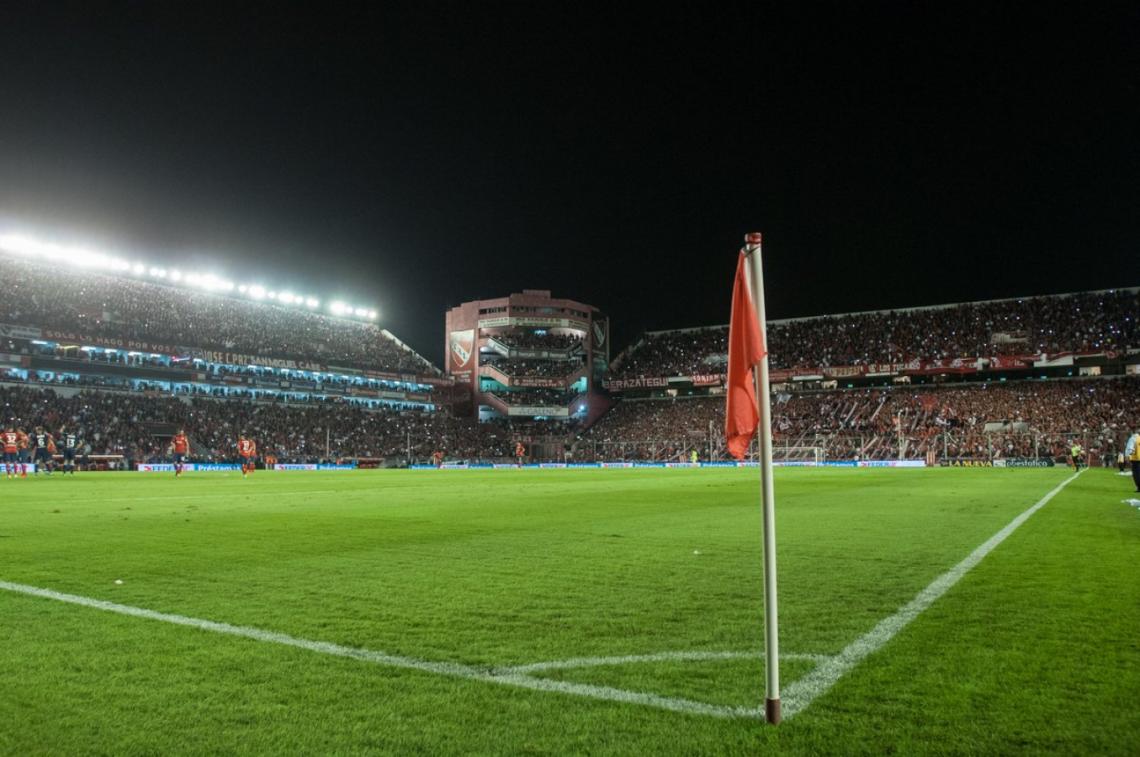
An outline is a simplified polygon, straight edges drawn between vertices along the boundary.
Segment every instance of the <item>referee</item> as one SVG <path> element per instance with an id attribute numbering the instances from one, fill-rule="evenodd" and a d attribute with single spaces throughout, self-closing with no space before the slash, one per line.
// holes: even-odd
<path id="1" fill-rule="evenodd" d="M 1125 449 L 1125 457 L 1130 461 L 1132 476 L 1137 492 L 1140 492 L 1140 432 L 1131 434 Z"/>

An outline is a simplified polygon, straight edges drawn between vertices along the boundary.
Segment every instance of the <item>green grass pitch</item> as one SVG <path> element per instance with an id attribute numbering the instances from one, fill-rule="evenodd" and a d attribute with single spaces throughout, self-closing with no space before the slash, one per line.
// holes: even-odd
<path id="1" fill-rule="evenodd" d="M 794 716 L 775 728 L 749 717 L 726 717 L 590 696 L 590 692 L 625 692 L 723 709 L 759 707 L 763 700 L 761 543 L 757 475 L 755 470 L 387 471 L 186 475 L 96 474 L 0 483 L 0 581 L 397 656 L 441 668 L 412 669 L 125 615 L 6 590 L 0 591 L 0 752 L 7 754 L 311 753 L 486 754 L 552 753 L 629 754 L 1138 753 L 1140 746 L 1140 510 L 1121 503 L 1132 495 L 1131 480 L 1098 470 L 1084 472 L 908 625 Z M 941 470 L 779 470 L 776 483 L 784 689 L 875 627 L 1072 474 L 1064 470 Z M 479 679 L 516 666 L 538 687 Z"/>

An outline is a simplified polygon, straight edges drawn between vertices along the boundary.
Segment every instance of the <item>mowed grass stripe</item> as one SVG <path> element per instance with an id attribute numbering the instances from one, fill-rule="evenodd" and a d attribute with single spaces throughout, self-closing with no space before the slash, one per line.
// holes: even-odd
<path id="1" fill-rule="evenodd" d="M 792 723 L 819 744 L 851 744 L 850 752 L 918 754 L 1084 754 L 1133 755 L 1140 752 L 1140 633 L 1140 514 L 1120 502 L 1132 490 L 1131 481 L 1110 471 L 1088 470 L 902 632 L 882 652 L 845 677 Z"/>
<path id="2" fill-rule="evenodd" d="M 1077 473 L 1062 482 L 982 544 L 951 569 L 937 578 L 908 603 L 847 646 L 839 654 L 824 661 L 810 673 L 792 683 L 783 693 L 783 705 L 785 716 L 790 718 L 809 707 L 813 700 L 826 692 L 844 675 L 869 656 L 880 650 L 898 633 L 947 592 L 973 568 L 1002 543 L 1035 513 L 1047 504 L 1067 486 L 1078 478 L 1081 473 Z"/>
<path id="3" fill-rule="evenodd" d="M 292 636 L 487 669 L 571 658 L 654 654 L 662 650 L 755 650 L 761 641 L 759 523 L 754 471 L 603 472 L 467 473 L 304 474 L 245 480 L 217 477 L 177 481 L 144 477 L 81 477 L 0 487 L 0 574 L 11 580 L 168 612 L 276 630 Z M 293 742 L 326 752 L 373 748 L 431 752 L 575 751 L 597 753 L 753 752 L 778 741 L 789 751 L 811 753 L 849 743 L 845 731 L 874 752 L 954 698 L 957 682 L 940 684 L 918 710 L 895 710 L 901 726 L 862 729 L 835 710 L 836 697 L 894 655 L 898 640 L 805 713 L 770 735 L 753 721 L 687 717 L 678 731 L 675 713 L 568 697 L 535 696 L 521 689 L 408 673 L 308 654 L 297 660 L 307 685 L 345 697 L 336 703 L 232 723 L 228 702 L 253 696 L 229 670 L 247 655 L 263 680 L 256 698 L 267 711 L 303 696 L 276 661 L 296 658 L 286 648 L 169 630 L 141 631 L 137 620 L 91 622 L 89 613 L 28 597 L 0 596 L 0 614 L 23 625 L 0 655 L 8 671 L 9 747 L 24 754 L 36 744 L 101 751 L 196 751 L 178 734 L 210 734 L 210 723 L 286 751 Z M 1066 476 L 1063 471 L 780 471 L 777 481 L 785 649 L 831 656 L 908 600 Z M 748 708 L 762 698 L 759 675 L 752 695 L 746 685 L 759 663 L 750 660 L 736 684 L 714 692 L 724 660 L 584 670 L 574 682 L 648 691 Z M 115 708 L 104 695 L 107 674 L 115 674 L 118 701 L 143 701 L 164 670 L 177 667 L 202 698 L 194 724 L 166 717 L 158 733 L 131 709 Z M 197 675 L 185 646 L 225 649 L 230 665 Z M 146 495 L 193 492 L 233 495 L 175 507 L 146 504 Z M 75 734 L 98 730 L 88 741 L 72 740 L 51 724 L 64 712 Z M 178 710 L 178 689 L 168 687 L 149 707 Z M 100 499 L 137 493 L 143 503 L 103 503 Z M 305 497 L 307 487 L 338 492 Z M 950 737 L 945 749 L 970 750 Z"/>
<path id="4" fill-rule="evenodd" d="M 147 620 L 160 622 L 267 643 L 296 648 L 320 654 L 348 658 L 385 666 L 547 692 L 555 692 L 594 699 L 646 706 L 683 713 L 721 717 L 759 717 L 758 709 L 719 706 L 677 698 L 591 685 L 531 677 L 517 670 L 496 670 L 445 662 L 436 662 L 388 654 L 380 651 L 348 647 L 327 642 L 297 638 L 283 633 L 161 612 L 4 581 L 0 581 L 0 590 L 26 595 Z"/>

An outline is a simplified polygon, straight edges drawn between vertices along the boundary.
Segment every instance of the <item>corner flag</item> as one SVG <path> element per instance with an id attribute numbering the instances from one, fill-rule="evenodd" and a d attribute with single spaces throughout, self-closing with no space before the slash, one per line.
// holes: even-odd
<path id="1" fill-rule="evenodd" d="M 729 453 L 738 460 L 745 458 L 753 434 L 759 432 L 760 474 L 762 505 L 764 576 L 766 689 L 765 714 L 768 723 L 777 724 L 780 720 L 779 666 L 775 546 L 774 491 L 772 475 L 771 423 L 761 243 L 761 233 L 750 233 L 745 236 L 745 247 L 740 252 L 734 286 L 729 334 L 726 410 L 726 443 Z"/>
<path id="2" fill-rule="evenodd" d="M 739 461 L 743 459 L 758 428 L 760 417 L 757 401 L 754 368 L 766 354 L 764 338 L 753 300 L 748 277 L 749 259 L 746 250 L 742 249 L 739 255 L 733 291 L 728 347 L 726 437 L 728 452 Z"/>

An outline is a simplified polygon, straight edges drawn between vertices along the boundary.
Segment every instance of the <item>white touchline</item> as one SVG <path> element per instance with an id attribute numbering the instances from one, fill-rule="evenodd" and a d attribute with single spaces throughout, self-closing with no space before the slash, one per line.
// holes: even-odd
<path id="1" fill-rule="evenodd" d="M 202 630 L 303 649 L 308 651 L 365 661 L 387 666 L 528 689 L 646 706 L 683 713 L 709 716 L 762 718 L 762 709 L 716 705 L 685 699 L 599 686 L 532 677 L 508 668 L 499 669 L 444 662 L 435 662 L 381 652 L 300 638 L 261 629 L 160 612 L 1 580 L 0 590 L 8 591 L 63 602 L 114 613 L 195 628 Z"/>
<path id="2" fill-rule="evenodd" d="M 894 614 L 878 623 L 874 628 L 850 644 L 837 655 L 827 659 L 807 675 L 794 681 L 784 689 L 782 699 L 783 715 L 786 720 L 805 710 L 816 698 L 827 691 L 841 678 L 865 658 L 880 649 L 908 624 L 950 589 L 969 571 L 1006 539 L 1030 517 L 1079 476 L 1079 471 L 1065 480 L 995 534 L 954 567 L 934 580 L 913 599 Z"/>

